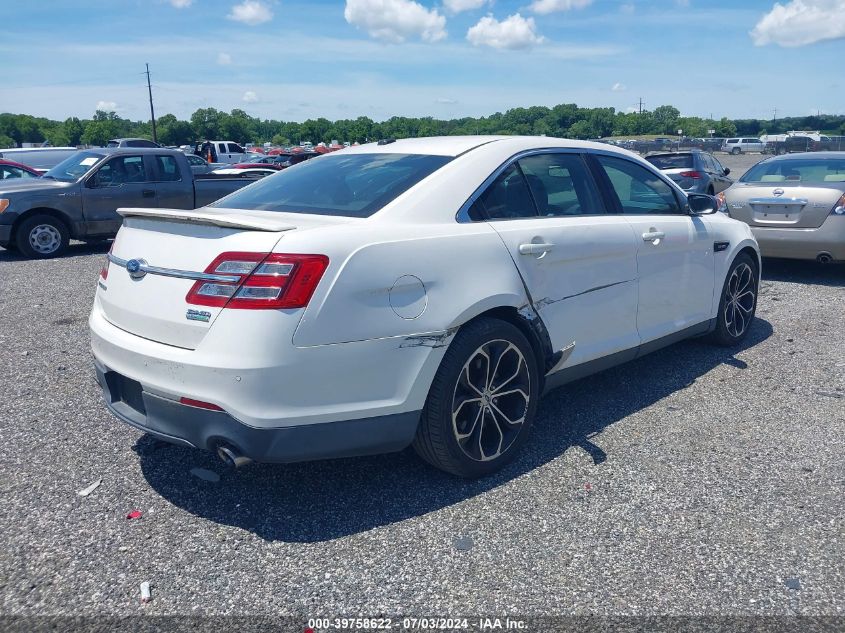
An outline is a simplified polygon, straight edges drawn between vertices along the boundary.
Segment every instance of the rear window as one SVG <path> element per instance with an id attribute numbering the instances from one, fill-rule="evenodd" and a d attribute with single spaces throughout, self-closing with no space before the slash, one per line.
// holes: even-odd
<path id="1" fill-rule="evenodd" d="M 677 155 L 665 155 L 649 156 L 645 159 L 659 169 L 663 170 L 666 169 L 689 168 L 693 167 L 693 157 L 689 154 L 681 154 Z"/>
<path id="2" fill-rule="evenodd" d="M 404 192 L 450 161 L 452 157 L 402 154 L 368 154 L 338 155 L 323 156 L 318 160 L 309 160 L 281 171 L 253 185 L 235 192 L 209 206 L 216 207 L 354 217 L 369 217 Z"/>
<path id="3" fill-rule="evenodd" d="M 741 177 L 740 182 L 809 182 L 813 183 L 826 182 L 845 182 L 845 158 L 814 159 L 790 159 L 766 161 L 759 163 L 753 167 Z"/>

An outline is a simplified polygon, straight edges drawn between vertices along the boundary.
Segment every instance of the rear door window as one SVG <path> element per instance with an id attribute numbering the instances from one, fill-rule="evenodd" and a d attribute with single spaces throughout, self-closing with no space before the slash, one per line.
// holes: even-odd
<path id="1" fill-rule="evenodd" d="M 156 166 L 158 174 L 158 181 L 165 182 L 181 181 L 181 173 L 176 160 L 173 156 L 167 155 L 157 155 L 155 158 Z"/>
<path id="2" fill-rule="evenodd" d="M 564 153 L 548 153 L 526 157 L 518 161 L 528 185 L 538 212 L 539 216 L 563 216 L 601 214 L 606 211 L 582 157 L 578 154 Z"/>
<path id="3" fill-rule="evenodd" d="M 504 170 L 487 188 L 473 204 L 469 211 L 470 218 L 475 221 L 512 219 L 536 217 L 537 211 L 532 196 L 525 178 L 517 163 L 513 163 Z"/>

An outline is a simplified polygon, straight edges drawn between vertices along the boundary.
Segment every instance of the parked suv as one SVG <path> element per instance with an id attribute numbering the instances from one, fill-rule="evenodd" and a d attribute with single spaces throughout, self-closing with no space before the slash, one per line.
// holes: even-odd
<path id="1" fill-rule="evenodd" d="M 730 138 L 725 140 L 725 142 L 722 146 L 721 150 L 729 153 L 735 155 L 748 152 L 762 152 L 765 148 L 766 144 L 758 138 Z"/>
<path id="2" fill-rule="evenodd" d="M 148 148 L 159 148 L 161 145 L 149 139 L 137 138 L 120 138 L 116 139 L 112 139 L 108 141 L 106 147 L 111 148 L 117 148 L 130 147 L 137 148 L 141 147 Z"/>
<path id="3" fill-rule="evenodd" d="M 687 192 L 703 193 L 714 195 L 728 188 L 734 181 L 728 177 L 730 170 L 724 167 L 709 153 L 694 149 L 686 151 L 652 154 L 647 156 L 646 160 L 656 167 Z"/>

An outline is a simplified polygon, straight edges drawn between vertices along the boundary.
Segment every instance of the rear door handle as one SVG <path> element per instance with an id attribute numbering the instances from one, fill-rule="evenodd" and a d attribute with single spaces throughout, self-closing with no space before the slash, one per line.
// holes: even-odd
<path id="1" fill-rule="evenodd" d="M 526 244 L 520 244 L 518 248 L 520 254 L 525 255 L 542 255 L 553 249 L 555 245 L 550 243 L 528 243 Z"/>
<path id="2" fill-rule="evenodd" d="M 146 198 L 150 198 L 155 196 L 155 190 L 146 189 L 142 191 L 142 196 Z"/>
<path id="3" fill-rule="evenodd" d="M 654 244 L 656 244 L 665 237 L 665 233 L 660 231 L 650 231 L 642 234 L 642 239 L 646 242 L 651 242 Z"/>

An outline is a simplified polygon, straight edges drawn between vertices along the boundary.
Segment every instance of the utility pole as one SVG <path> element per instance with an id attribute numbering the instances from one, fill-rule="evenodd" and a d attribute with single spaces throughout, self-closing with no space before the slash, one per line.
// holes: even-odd
<path id="1" fill-rule="evenodd" d="M 640 116 L 642 114 L 643 102 L 642 98 L 640 96 L 639 101 L 639 112 Z"/>
<path id="2" fill-rule="evenodd" d="M 156 121 L 155 118 L 151 88 L 149 66 L 148 62 L 146 65 L 146 72 L 148 84 L 149 101 L 150 105 L 152 128 L 152 133 L 153 141 L 157 143 Z"/>

